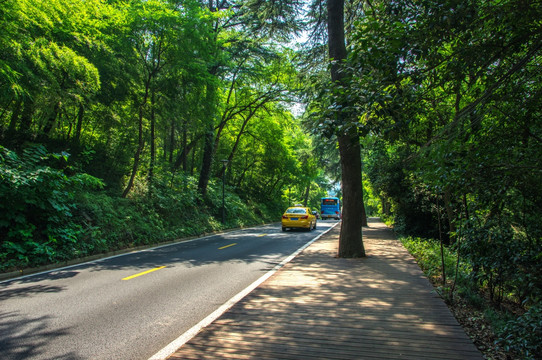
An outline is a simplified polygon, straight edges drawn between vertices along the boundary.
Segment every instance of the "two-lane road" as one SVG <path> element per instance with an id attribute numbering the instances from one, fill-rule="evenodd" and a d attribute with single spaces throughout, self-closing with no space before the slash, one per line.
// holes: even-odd
<path id="1" fill-rule="evenodd" d="M 315 232 L 296 231 L 282 232 L 279 225 L 261 226 L 155 248 L 7 281 L 0 283 L 0 358 L 6 359 L 147 359 L 206 317 L 230 299 L 269 271 L 295 251 L 332 226 L 336 222 L 320 221 Z"/>

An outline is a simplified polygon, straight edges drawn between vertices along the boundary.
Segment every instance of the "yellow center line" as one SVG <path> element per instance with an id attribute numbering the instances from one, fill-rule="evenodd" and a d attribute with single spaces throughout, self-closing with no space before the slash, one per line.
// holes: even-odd
<path id="1" fill-rule="evenodd" d="M 233 246 L 237 245 L 237 243 L 234 243 L 218 248 L 220 250 Z"/>
<path id="2" fill-rule="evenodd" d="M 257 236 L 259 237 L 263 237 L 269 234 L 261 234 Z"/>
<path id="3" fill-rule="evenodd" d="M 142 272 L 128 277 L 123 278 L 122 280 L 129 280 L 146 274 L 162 269 L 166 267 L 167 266 L 162 266 L 160 267 L 159 267 Z"/>

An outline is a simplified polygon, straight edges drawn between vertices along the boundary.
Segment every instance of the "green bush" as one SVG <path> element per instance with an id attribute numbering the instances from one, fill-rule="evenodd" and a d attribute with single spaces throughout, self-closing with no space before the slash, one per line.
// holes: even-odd
<path id="1" fill-rule="evenodd" d="M 2 240 L 0 248 L 0 271 L 15 267 L 34 266 L 64 260 L 70 258 L 79 251 L 77 240 L 83 228 L 73 220 L 73 213 L 76 208 L 74 201 L 75 194 L 88 188 L 103 186 L 100 180 L 87 174 L 66 175 L 69 153 L 50 154 L 42 144 L 25 148 L 20 155 L 0 145 L 0 196 L 3 200 L 0 204 L 0 236 Z"/>
<path id="2" fill-rule="evenodd" d="M 497 219 L 491 218 L 482 225 L 467 226 L 463 232 L 465 239 L 461 248 L 467 261 L 472 264 L 473 270 L 470 275 L 473 282 L 478 283 L 487 289 L 490 299 L 498 304 L 506 300 L 511 300 L 528 305 L 534 304 L 542 295 L 542 274 L 538 270 L 540 262 L 540 249 L 536 242 L 527 238 L 524 233 L 515 230 L 508 222 Z"/>
<path id="3" fill-rule="evenodd" d="M 506 351 L 512 351 L 521 355 L 522 359 L 531 360 L 542 358 L 542 329 L 542 306 L 538 305 L 532 307 L 524 314 L 514 319 L 508 321 L 503 328 L 498 331 L 498 336 L 497 343 Z"/>
<path id="4" fill-rule="evenodd" d="M 151 193 L 139 193 L 128 199 L 114 198 L 102 192 L 98 193 L 86 192 L 79 197 L 78 213 L 81 221 L 86 223 L 84 240 L 89 250 L 100 252 L 173 240 L 184 237 L 198 235 L 227 228 L 241 227 L 275 221 L 278 215 L 264 206 L 247 203 L 234 193 L 226 190 L 225 196 L 226 210 L 226 224 L 221 224 L 222 206 L 222 185 L 211 181 L 205 202 L 198 193 L 196 179 L 179 173 L 173 180 L 156 178 Z"/>
<path id="5" fill-rule="evenodd" d="M 442 265 L 440 244 L 438 240 L 430 239 L 425 239 L 417 237 L 404 237 L 400 240 L 407 249 L 415 258 L 428 277 L 435 279 L 442 277 Z M 447 279 L 453 279 L 456 271 L 457 254 L 448 247 L 444 247 L 444 253 L 446 276 Z"/>
<path id="6" fill-rule="evenodd" d="M 456 290 L 458 295 L 472 306 L 481 309 L 485 307 L 484 316 L 496 331 L 497 338 L 496 342 L 503 350 L 520 355 L 522 359 L 542 359 L 542 345 L 539 341 L 542 337 L 542 308 L 539 300 L 528 298 L 529 302 L 536 304 L 520 317 L 506 311 L 497 311 L 481 294 L 481 289 L 476 286 L 479 282 L 474 280 L 472 268 L 468 263 L 469 259 L 461 259 L 459 264 L 457 277 Z M 440 244 L 438 240 L 406 237 L 400 240 L 408 250 L 416 259 L 418 263 L 428 277 L 441 278 L 441 265 Z M 455 275 L 457 252 L 454 248 L 446 247 L 444 249 L 447 278 L 451 280 Z M 490 254 L 492 250 L 488 248 L 482 254 Z M 510 261 L 514 261 L 514 256 L 509 256 Z M 521 271 L 516 272 L 520 275 L 521 275 Z"/>

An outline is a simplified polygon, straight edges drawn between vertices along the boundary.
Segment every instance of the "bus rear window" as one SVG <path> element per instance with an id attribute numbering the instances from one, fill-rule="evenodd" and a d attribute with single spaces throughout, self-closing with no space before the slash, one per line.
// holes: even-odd
<path id="1" fill-rule="evenodd" d="M 337 200 L 335 199 L 323 199 L 322 201 L 322 205 L 337 205 Z"/>

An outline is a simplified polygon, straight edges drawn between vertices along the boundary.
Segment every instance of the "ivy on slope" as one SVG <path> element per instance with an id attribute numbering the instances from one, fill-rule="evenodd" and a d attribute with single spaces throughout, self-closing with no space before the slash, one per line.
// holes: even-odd
<path id="1" fill-rule="evenodd" d="M 34 266 L 68 259 L 78 252 L 78 237 L 82 231 L 81 225 L 74 221 L 73 216 L 76 207 L 74 199 L 76 193 L 90 188 L 99 188 L 103 186 L 101 180 L 84 173 L 69 175 L 71 169 L 68 165 L 68 153 L 48 153 L 44 145 L 36 145 L 25 148 L 20 155 L 0 145 L 0 222 L 0 238 L 2 239 L 0 249 L 0 271 L 14 267 Z"/>

